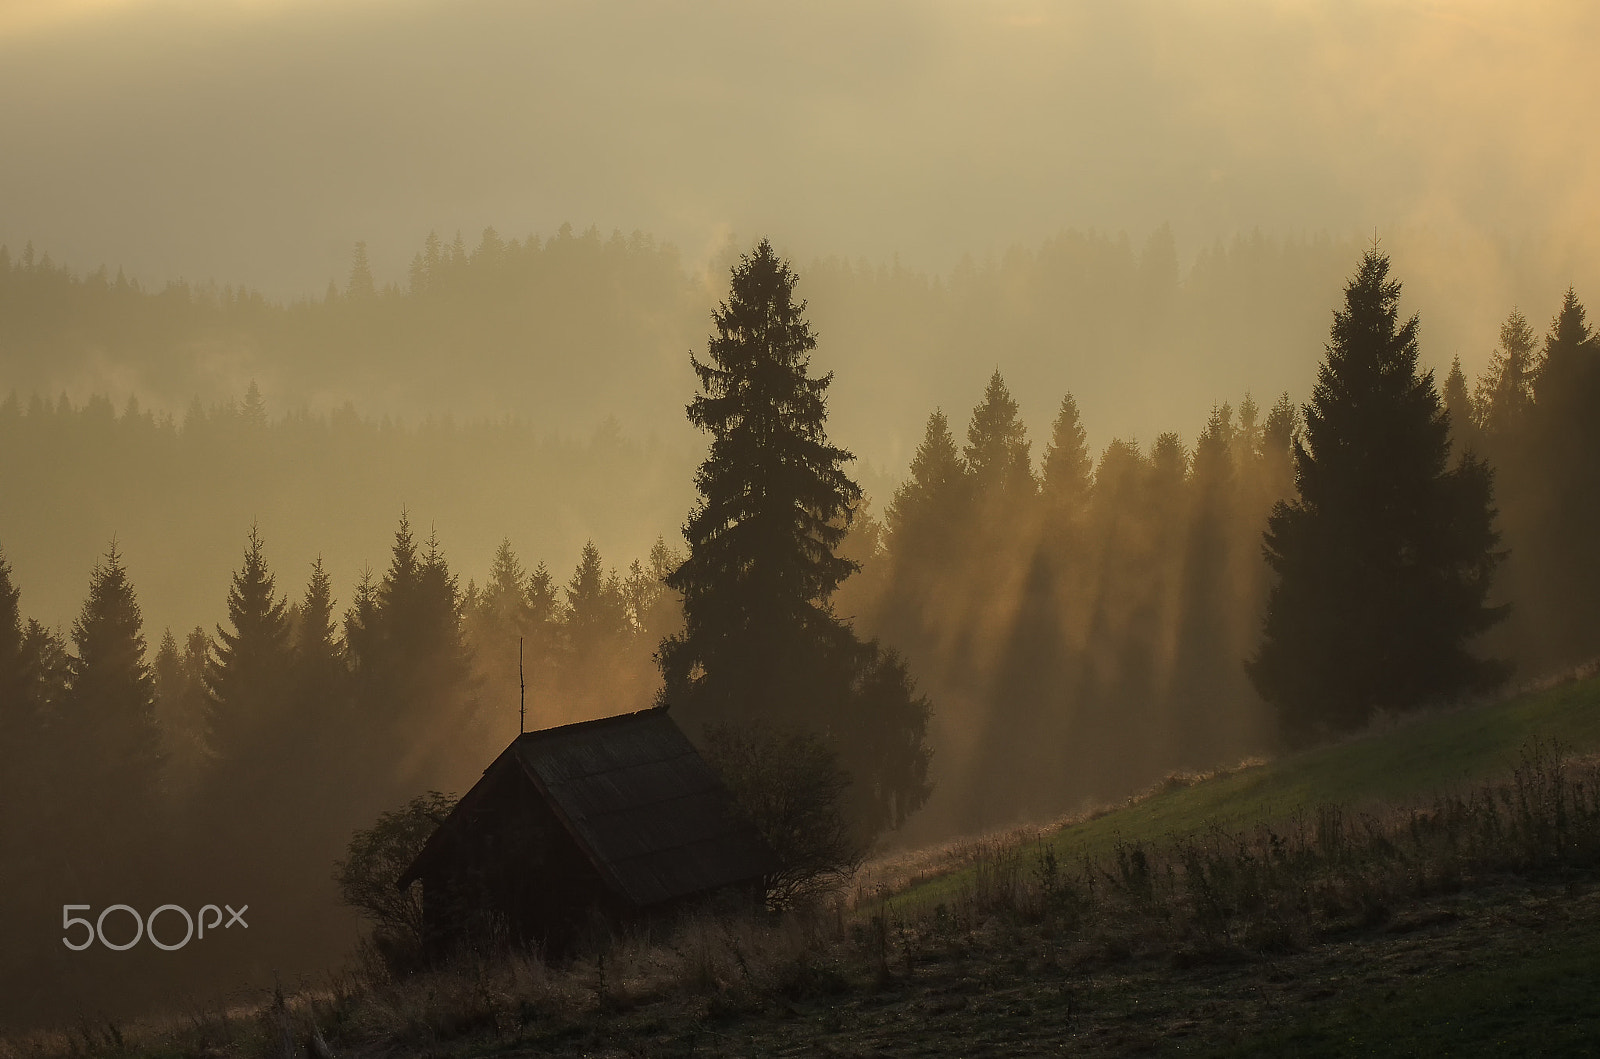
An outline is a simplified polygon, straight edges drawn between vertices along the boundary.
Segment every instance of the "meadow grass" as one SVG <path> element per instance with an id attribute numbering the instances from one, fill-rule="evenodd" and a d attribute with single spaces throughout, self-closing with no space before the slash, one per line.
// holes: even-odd
<path id="1" fill-rule="evenodd" d="M 1038 839 L 1064 861 L 1098 860 L 1113 855 L 1118 845 L 1164 841 L 1211 830 L 1244 831 L 1265 824 L 1286 823 L 1326 805 L 1339 805 L 1350 811 L 1417 804 L 1444 794 L 1460 793 L 1510 773 L 1524 748 L 1537 742 L 1579 757 L 1600 752 L 1600 677 L 1588 677 L 1526 691 L 1506 699 L 1422 714 L 1379 726 L 1359 736 L 1267 762 L 1252 762 L 1200 778 L 1176 776 L 1124 804 L 1057 828 L 1040 829 Z M 981 855 L 984 842 L 977 841 L 968 850 L 953 850 L 954 869 L 880 894 L 860 893 L 858 901 L 886 898 L 896 908 L 933 907 L 971 883 L 972 861 Z"/>
<path id="2" fill-rule="evenodd" d="M 1491 965 L 1449 974 L 1402 993 L 1385 985 L 1357 990 L 1328 1009 L 1309 1012 L 1252 1039 L 1215 1049 L 1214 1059 L 1243 1059 L 1292 1055 L 1310 1058 L 1357 1055 L 1562 1056 L 1593 1054 L 1600 1039 L 1600 1006 L 1595 1005 L 1594 984 L 1600 980 L 1600 922 L 1590 921 L 1568 930 L 1552 932 L 1526 951 L 1499 955 Z"/>

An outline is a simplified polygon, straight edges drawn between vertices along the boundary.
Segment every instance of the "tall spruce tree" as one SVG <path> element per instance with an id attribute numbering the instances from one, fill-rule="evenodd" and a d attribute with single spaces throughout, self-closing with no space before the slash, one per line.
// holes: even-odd
<path id="1" fill-rule="evenodd" d="M 1262 446 L 1262 460 L 1263 488 L 1272 498 L 1281 498 L 1287 494 L 1293 483 L 1293 466 L 1294 438 L 1300 424 L 1300 412 L 1285 391 L 1269 410 L 1263 429 Z"/>
<path id="2" fill-rule="evenodd" d="M 605 665 L 608 661 L 604 656 L 608 648 L 614 649 L 617 641 L 631 628 L 622 583 L 615 571 L 605 569 L 598 549 L 591 540 L 586 542 L 580 553 L 580 558 L 566 589 L 566 626 L 569 647 L 580 667 L 595 664 Z"/>
<path id="3" fill-rule="evenodd" d="M 953 439 L 945 415 L 937 408 L 928 418 L 924 437 L 913 456 L 908 479 L 895 490 L 886 514 L 889 547 L 897 563 L 919 565 L 947 562 L 969 511 L 969 482 L 966 465 Z"/>
<path id="4" fill-rule="evenodd" d="M 581 550 L 579 561 L 565 589 L 566 605 L 563 612 L 559 674 L 566 708 L 582 715 L 604 714 L 626 708 L 641 688 L 650 687 L 652 674 L 645 651 L 630 651 L 635 639 L 623 582 L 614 569 L 606 569 L 597 547 L 590 540 Z"/>
<path id="5" fill-rule="evenodd" d="M 762 723 L 817 732 L 832 740 L 851 776 L 852 816 L 867 832 L 898 825 L 928 797 L 927 699 L 917 697 L 899 658 L 861 641 L 831 610 L 829 598 L 857 564 L 836 554 L 862 493 L 844 470 L 851 453 L 830 443 L 826 433 L 826 392 L 833 376 L 811 377 L 808 366 L 815 339 L 793 292 L 796 276 L 765 239 L 733 269 L 730 296 L 713 315 L 717 333 L 709 342 L 707 363 L 691 358 L 703 391 L 688 407 L 690 421 L 711 435 L 710 451 L 695 477 L 700 499 L 684 527 L 690 555 L 666 579 L 683 597 L 685 628 L 663 640 L 657 658 L 665 681 L 660 696 L 696 729 L 703 722 Z"/>
<path id="6" fill-rule="evenodd" d="M 1586 318 L 1586 310 L 1573 289 L 1569 288 L 1545 338 L 1541 366 L 1533 382 L 1534 397 L 1543 408 L 1567 411 L 1569 406 L 1581 403 L 1588 390 L 1594 385 L 1596 372 L 1600 369 L 1600 350 Z"/>
<path id="7" fill-rule="evenodd" d="M 1092 483 L 1092 460 L 1087 445 L 1087 437 L 1074 396 L 1069 392 L 1063 398 L 1052 428 L 1052 436 L 1043 458 L 1041 490 L 1048 511 L 1053 521 L 1079 517 L 1087 503 Z"/>
<path id="8" fill-rule="evenodd" d="M 67 755 L 76 753 L 59 712 L 64 710 L 69 677 L 69 657 L 66 643 L 59 633 L 30 618 L 21 628 L 18 659 L 20 665 L 19 680 L 6 692 L 18 696 L 0 705 L 5 727 L 0 792 L 8 801 L 0 805 L 0 817 L 8 817 L 16 827 L 12 836 L 43 836 L 51 834 L 60 811 L 54 791 L 71 772 L 61 765 Z"/>
<path id="9" fill-rule="evenodd" d="M 373 798 L 397 796 L 420 783 L 434 782 L 446 747 L 432 736 L 443 726 L 466 724 L 473 701 L 472 654 L 463 629 L 462 599 L 456 575 L 450 571 L 442 546 L 433 532 L 419 549 L 406 512 L 402 512 L 392 546 L 389 566 L 376 586 L 364 571 L 345 617 L 345 643 L 350 665 L 355 722 L 359 727 L 359 751 L 375 774 L 370 785 Z"/>
<path id="10" fill-rule="evenodd" d="M 1520 311 L 1513 309 L 1500 329 L 1500 342 L 1476 388 L 1472 404 L 1481 428 L 1497 448 L 1502 448 L 1521 428 L 1533 404 L 1533 381 L 1539 374 L 1540 363 L 1533 329 Z M 1453 427 L 1460 425 L 1454 407 L 1450 406 Z"/>
<path id="11" fill-rule="evenodd" d="M 364 721 L 367 708 L 375 697 L 367 693 L 380 679 L 383 664 L 378 590 L 370 567 L 364 567 L 359 575 L 351 603 L 343 618 L 343 638 L 348 666 L 361 692 L 355 704 L 357 712 Z"/>
<path id="12" fill-rule="evenodd" d="M 1019 418 L 1019 407 L 1006 386 L 997 368 L 988 382 L 983 399 L 974 409 L 967 433 L 968 440 L 963 453 L 976 490 L 986 503 L 1010 506 L 1033 495 L 1036 490 L 1036 483 L 1031 470 L 1026 428 Z"/>
<path id="13" fill-rule="evenodd" d="M 382 729 L 367 728 L 370 737 L 381 732 L 393 738 L 395 721 L 412 710 L 417 691 L 410 678 L 429 642 L 431 621 L 424 613 L 421 559 L 407 511 L 402 510 L 391 548 L 390 564 L 375 585 L 366 571 L 358 583 L 352 606 L 346 617 L 346 640 L 351 650 L 358 710 L 367 725 L 382 725 Z"/>
<path id="14" fill-rule="evenodd" d="M 205 680 L 214 700 L 213 745 L 224 771 L 247 787 L 261 780 L 270 769 L 265 757 L 277 747 L 265 744 L 264 737 L 281 720 L 291 689 L 292 657 L 291 626 L 287 601 L 276 593 L 274 576 L 268 569 L 258 528 L 252 525 L 241 565 L 232 578 L 226 604 L 229 628 L 219 625 Z"/>
<path id="15" fill-rule="evenodd" d="M 37 715 L 30 700 L 23 624 L 20 607 L 20 593 L 12 580 L 11 568 L 0 552 L 0 849 L 12 850 L 15 830 L 23 821 L 22 804 L 32 808 L 26 776 L 32 760 L 39 755 Z"/>
<path id="16" fill-rule="evenodd" d="M 1452 429 L 1453 454 L 1458 456 L 1467 449 L 1478 450 L 1480 438 L 1478 406 L 1469 390 L 1466 377 L 1461 367 L 1460 358 L 1456 356 L 1446 377 L 1442 393 L 1443 405 L 1450 418 Z"/>
<path id="17" fill-rule="evenodd" d="M 1585 307 L 1570 288 L 1544 340 L 1542 364 L 1533 383 L 1535 404 L 1528 418 L 1528 453 L 1519 483 L 1519 493 L 1529 493 L 1522 516 L 1529 524 L 1521 537 L 1526 546 L 1518 564 L 1528 569 L 1532 605 L 1540 611 L 1535 622 L 1537 656 L 1544 665 L 1571 664 L 1593 657 L 1600 648 L 1600 556 L 1595 549 L 1594 528 L 1600 517 L 1600 371 L 1600 341 L 1587 323 Z"/>
<path id="18" fill-rule="evenodd" d="M 292 756 L 302 767 L 338 769 L 337 759 L 350 736 L 348 711 L 349 679 L 344 647 L 338 632 L 331 581 L 320 556 L 313 563 L 302 599 L 295 613 L 292 644 L 291 722 L 301 737 Z"/>
<path id="19" fill-rule="evenodd" d="M 524 653 L 530 684 L 553 679 L 559 656 L 561 609 L 557 584 L 542 560 L 526 578 L 525 593 L 529 633 Z"/>
<path id="20" fill-rule="evenodd" d="M 424 545 L 418 580 L 417 606 L 411 624 L 420 639 L 414 642 L 402 637 L 400 642 L 416 649 L 413 685 L 428 689 L 420 706 L 436 720 L 442 720 L 452 711 L 465 706 L 471 696 L 471 650 L 464 637 L 462 605 L 457 576 L 451 571 L 436 531 L 431 531 Z"/>
<path id="21" fill-rule="evenodd" d="M 672 632 L 679 623 L 681 616 L 674 597 L 668 592 L 665 579 L 682 561 L 682 556 L 669 547 L 663 538 L 658 537 L 652 547 L 646 564 L 636 560 L 630 565 L 629 574 L 622 584 L 629 622 L 646 643 L 653 645 Z"/>
<path id="22" fill-rule="evenodd" d="M 1504 616 L 1504 609 L 1486 604 L 1492 574 L 1499 560 L 1489 468 L 1469 454 L 1450 467 L 1450 422 L 1429 373 L 1418 372 L 1417 317 L 1398 322 L 1399 282 L 1388 279 L 1389 259 L 1373 249 L 1348 284 L 1305 419 L 1305 440 L 1295 442 L 1297 498 L 1276 505 L 1265 534 L 1265 553 L 1277 579 L 1268 602 L 1262 643 L 1247 669 L 1259 693 L 1277 710 L 1285 736 L 1293 742 L 1362 725 L 1376 709 L 1401 710 L 1494 686 L 1506 676 L 1505 665 L 1473 656 L 1467 644 Z"/>
<path id="23" fill-rule="evenodd" d="M 73 749 L 73 775 L 60 785 L 61 814 L 85 849 L 127 849 L 149 820 L 160 786 L 163 758 L 155 717 L 156 695 L 154 674 L 147 662 L 141 612 L 121 554 L 114 541 L 91 574 L 89 595 L 70 631 L 75 653 L 68 659 L 69 680 L 57 718 L 61 741 Z"/>
<path id="24" fill-rule="evenodd" d="M 337 678 L 343 669 L 342 649 L 336 624 L 331 579 L 324 567 L 322 559 L 319 555 L 312 565 L 312 571 L 294 622 L 293 647 L 297 686 L 302 693 L 332 698 L 336 693 Z"/>
<path id="25" fill-rule="evenodd" d="M 834 555 L 862 493 L 843 468 L 854 457 L 827 440 L 825 395 L 833 376 L 811 378 L 808 364 L 816 341 L 804 316 L 805 303 L 793 299 L 795 275 L 765 240 L 733 270 L 730 296 L 712 316 L 718 333 L 709 342 L 707 363 L 690 358 L 704 392 L 688 405 L 689 421 L 712 436 L 709 454 L 695 477 L 700 499 L 684 529 L 690 555 L 668 578 L 669 586 L 683 595 L 686 628 L 662 643 L 663 698 L 691 718 L 723 721 L 757 708 L 778 709 L 786 723 L 804 719 L 816 706 L 804 689 L 837 631 L 827 600 L 856 565 Z"/>
<path id="26" fill-rule="evenodd" d="M 498 547 L 492 562 L 489 575 L 477 603 L 476 622 L 490 639 L 497 640 L 526 635 L 531 625 L 531 617 L 525 582 L 528 576 L 509 541 L 506 537 Z"/>
<path id="27" fill-rule="evenodd" d="M 527 591 L 528 575 L 508 539 L 503 539 L 495 553 L 488 576 L 482 589 L 477 591 L 470 583 L 464 598 L 465 628 L 474 658 L 481 668 L 475 676 L 484 683 L 486 694 L 491 701 L 514 701 L 519 695 L 519 661 L 529 660 L 523 642 L 535 631 Z"/>

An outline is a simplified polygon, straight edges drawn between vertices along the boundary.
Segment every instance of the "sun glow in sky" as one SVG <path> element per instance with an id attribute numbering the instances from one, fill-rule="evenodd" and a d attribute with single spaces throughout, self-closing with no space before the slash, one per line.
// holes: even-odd
<path id="1" fill-rule="evenodd" d="M 13 103 L 2 116 L 0 241 L 34 241 L 77 263 L 123 262 L 154 279 L 180 275 L 238 279 L 280 294 L 315 291 L 342 269 L 352 242 L 367 239 L 380 270 L 396 271 L 427 230 L 552 230 L 564 221 L 654 232 L 696 253 L 722 231 L 765 231 L 809 254 L 892 255 L 931 269 L 1070 226 L 1145 232 L 1168 220 L 1189 250 L 1240 231 L 1360 231 L 1409 225 L 1445 226 L 1465 234 L 1595 228 L 1600 157 L 1584 111 L 1600 89 L 1586 46 L 1600 35 L 1600 13 L 1587 4 L 1357 3 L 824 3 L 787 7 L 722 3 L 309 3 L 275 0 L 196 4 L 166 0 L 0 1 L 0 89 Z"/>

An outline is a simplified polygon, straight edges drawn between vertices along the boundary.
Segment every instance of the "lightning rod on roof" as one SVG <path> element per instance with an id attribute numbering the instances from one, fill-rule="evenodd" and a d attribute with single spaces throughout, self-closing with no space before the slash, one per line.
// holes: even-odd
<path id="1" fill-rule="evenodd" d="M 519 735 L 525 733 L 525 692 L 526 688 L 523 661 L 523 637 L 519 637 Z"/>

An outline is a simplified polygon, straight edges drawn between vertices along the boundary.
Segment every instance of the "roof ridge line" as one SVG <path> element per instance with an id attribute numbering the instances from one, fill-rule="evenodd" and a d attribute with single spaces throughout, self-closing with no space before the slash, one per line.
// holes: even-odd
<path id="1" fill-rule="evenodd" d="M 667 713 L 671 704 L 662 704 L 631 712 L 584 720 L 521 733 L 514 742 L 533 736 L 543 736 L 566 732 L 581 728 L 601 726 L 610 723 L 639 718 L 646 715 L 658 713 Z"/>

